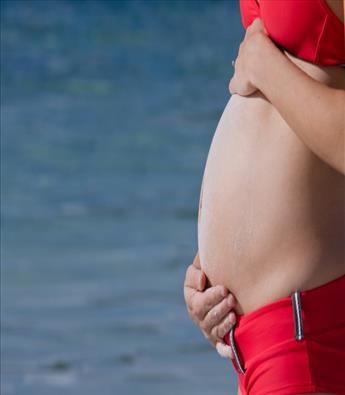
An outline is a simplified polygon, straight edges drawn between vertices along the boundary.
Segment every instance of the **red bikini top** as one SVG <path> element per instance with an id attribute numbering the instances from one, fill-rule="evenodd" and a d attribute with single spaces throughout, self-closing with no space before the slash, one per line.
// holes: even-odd
<path id="1" fill-rule="evenodd" d="M 240 7 L 243 24 L 246 29 L 256 17 L 260 17 L 263 21 L 265 27 L 271 39 L 277 44 L 282 47 L 293 55 L 297 57 L 319 65 L 337 65 L 345 63 L 345 51 L 344 24 L 331 9 L 325 0 L 240 0 Z"/>

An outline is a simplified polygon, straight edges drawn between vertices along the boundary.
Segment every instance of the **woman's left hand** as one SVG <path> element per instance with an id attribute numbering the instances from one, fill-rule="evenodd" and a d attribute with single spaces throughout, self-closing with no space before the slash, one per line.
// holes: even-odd
<path id="1" fill-rule="evenodd" d="M 229 89 L 231 94 L 238 94 L 242 96 L 248 96 L 254 93 L 257 89 L 253 82 L 252 73 L 253 68 L 257 67 L 257 62 L 260 61 L 260 56 L 264 56 L 265 48 L 268 46 L 272 46 L 272 42 L 268 36 L 262 21 L 260 18 L 256 18 L 247 29 L 244 39 L 240 45 L 238 55 L 234 65 L 234 74 L 229 84 Z"/>

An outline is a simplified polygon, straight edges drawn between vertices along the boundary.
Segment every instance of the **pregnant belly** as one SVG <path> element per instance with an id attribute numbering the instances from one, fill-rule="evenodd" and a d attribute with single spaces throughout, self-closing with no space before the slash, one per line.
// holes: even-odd
<path id="1" fill-rule="evenodd" d="M 344 257 L 341 252 L 344 241 L 344 221 L 339 219 L 339 210 L 343 210 L 343 178 L 316 157 L 297 137 L 267 100 L 259 93 L 246 98 L 236 95 L 232 96 L 225 109 L 214 136 L 209 153 L 204 174 L 198 224 L 198 240 L 201 265 L 212 285 L 223 284 L 233 292 L 238 301 L 237 313 L 247 312 L 276 299 L 290 294 L 296 287 L 304 289 L 323 282 L 327 276 L 335 278 L 343 269 Z M 329 186 L 326 197 L 323 192 L 325 183 Z M 325 267 L 325 254 L 327 259 L 327 274 Z"/>

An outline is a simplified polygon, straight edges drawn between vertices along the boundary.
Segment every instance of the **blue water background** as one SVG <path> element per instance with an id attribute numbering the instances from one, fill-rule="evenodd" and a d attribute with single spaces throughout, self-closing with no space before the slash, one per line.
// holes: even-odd
<path id="1" fill-rule="evenodd" d="M 235 56 L 243 34 L 237 1 L 1 1 L 1 213 L 2 217 L 1 286 L 1 395 L 8 395 L 175 395 L 179 394 L 218 395 L 235 393 L 236 382 L 230 362 L 220 359 L 189 318 L 185 308 L 182 290 L 185 269 L 197 250 L 197 212 L 200 184 L 210 142 L 223 109 L 229 97 L 227 86 L 231 72 L 231 61 Z"/>

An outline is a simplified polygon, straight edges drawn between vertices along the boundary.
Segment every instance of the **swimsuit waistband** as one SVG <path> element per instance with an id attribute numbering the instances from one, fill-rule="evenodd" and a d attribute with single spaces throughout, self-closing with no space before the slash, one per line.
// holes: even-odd
<path id="1" fill-rule="evenodd" d="M 302 337 L 300 340 L 307 339 L 320 333 L 329 330 L 337 330 L 337 328 L 345 327 L 345 275 L 320 286 L 309 290 L 298 292 L 294 292 L 291 296 L 283 298 L 261 307 L 254 311 L 237 317 L 237 321 L 232 332 L 224 337 L 227 344 L 232 341 L 235 348 L 237 347 L 240 359 L 248 360 L 278 343 L 286 341 L 296 340 L 296 328 L 301 329 Z M 298 314 L 296 314 L 296 305 L 298 308 Z"/>
<path id="2" fill-rule="evenodd" d="M 344 295 L 345 289 L 345 275 L 344 275 L 328 282 L 312 289 L 300 292 L 301 299 L 304 309 L 312 307 L 319 304 L 325 307 L 329 304 L 332 304 L 340 295 Z M 237 322 L 239 327 L 242 327 L 259 317 L 271 312 L 274 314 L 280 309 L 286 307 L 291 307 L 291 296 L 287 296 L 265 305 L 249 313 L 245 314 L 237 315 Z"/>

